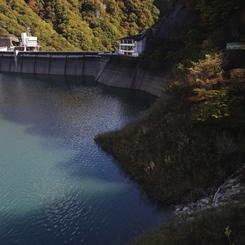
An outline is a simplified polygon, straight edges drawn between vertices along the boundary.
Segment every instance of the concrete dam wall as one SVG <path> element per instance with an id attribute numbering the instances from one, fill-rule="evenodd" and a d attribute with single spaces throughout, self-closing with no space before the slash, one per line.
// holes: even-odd
<path id="1" fill-rule="evenodd" d="M 69 75 L 92 76 L 96 77 L 96 76 L 100 70 L 100 56 L 93 54 L 84 54 L 72 52 L 19 52 L 17 55 L 12 52 L 0 52 L 0 72 L 28 73 L 33 74 L 56 75 Z"/>

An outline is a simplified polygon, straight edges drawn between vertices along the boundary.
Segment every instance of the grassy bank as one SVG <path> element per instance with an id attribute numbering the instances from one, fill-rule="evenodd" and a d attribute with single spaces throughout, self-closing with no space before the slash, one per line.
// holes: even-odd
<path id="1" fill-rule="evenodd" d="M 232 173 L 240 166 L 244 156 L 244 137 L 237 132 L 237 138 L 231 131 L 225 130 L 215 126 L 215 122 L 211 122 L 207 125 L 203 122 L 198 123 L 192 120 L 190 111 L 192 107 L 187 103 L 182 103 L 175 99 L 171 99 L 164 101 L 160 99 L 145 115 L 144 117 L 129 124 L 121 130 L 110 132 L 97 136 L 96 141 L 104 150 L 111 154 L 117 159 L 121 166 L 139 185 L 146 193 L 151 198 L 163 204 L 175 204 L 193 201 L 211 192 L 217 187 Z"/>

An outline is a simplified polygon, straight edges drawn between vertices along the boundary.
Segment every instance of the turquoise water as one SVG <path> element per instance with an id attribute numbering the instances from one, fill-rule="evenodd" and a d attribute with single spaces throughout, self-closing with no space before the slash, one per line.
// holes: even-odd
<path id="1" fill-rule="evenodd" d="M 0 74 L 0 221 L 0 244 L 89 244 L 93 245 L 102 244 L 108 245 L 121 244 L 141 234 L 143 230 L 155 228 L 160 224 L 169 219 L 170 215 L 167 209 L 160 208 L 146 199 L 137 188 L 136 184 L 129 180 L 128 176 L 121 172 L 116 161 L 100 149 L 93 141 L 96 134 L 121 127 L 131 120 L 139 115 L 154 102 L 155 98 L 140 92 L 104 87 L 95 83 L 92 78 L 29 76 L 5 74 Z"/>

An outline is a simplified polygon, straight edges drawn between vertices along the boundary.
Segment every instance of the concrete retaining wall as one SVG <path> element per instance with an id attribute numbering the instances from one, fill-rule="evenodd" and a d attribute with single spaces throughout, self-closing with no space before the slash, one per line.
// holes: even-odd
<path id="1" fill-rule="evenodd" d="M 107 63 L 103 71 L 96 79 L 100 83 L 105 84 L 109 86 L 116 87 L 141 90 L 157 96 L 161 96 L 162 88 L 166 82 L 171 80 L 173 78 L 172 71 L 174 68 L 174 64 L 169 64 L 165 62 L 158 62 L 128 57 L 116 56 L 118 57 L 112 57 Z"/>

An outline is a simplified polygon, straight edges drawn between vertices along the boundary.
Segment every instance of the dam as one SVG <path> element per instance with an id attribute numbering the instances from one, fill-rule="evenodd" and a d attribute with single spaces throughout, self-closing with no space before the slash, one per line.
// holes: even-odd
<path id="1" fill-rule="evenodd" d="M 22 73 L 50 75 L 67 75 L 88 76 L 92 76 L 96 77 L 102 69 L 104 64 L 110 59 L 110 55 L 107 54 L 102 56 L 99 52 L 47 52 L 19 51 L 11 52 L 5 51 L 7 52 L 0 52 L 0 72 Z"/>

